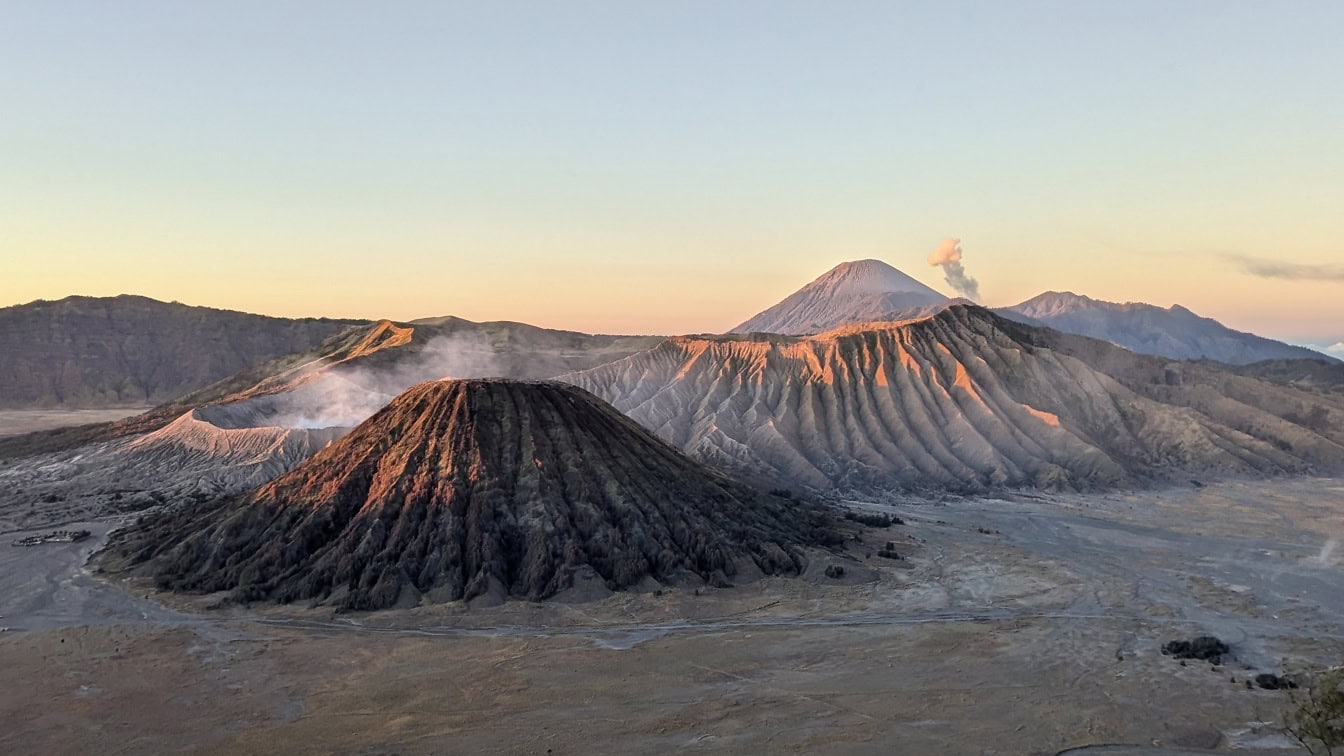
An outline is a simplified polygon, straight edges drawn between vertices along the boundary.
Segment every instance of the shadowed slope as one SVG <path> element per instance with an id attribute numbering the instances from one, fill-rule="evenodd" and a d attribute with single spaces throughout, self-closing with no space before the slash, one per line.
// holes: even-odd
<path id="1" fill-rule="evenodd" d="M 141 405 L 168 400 L 266 360 L 307 349 L 351 327 L 368 323 L 356 320 L 278 318 L 153 300 L 145 297 L 124 295 L 110 298 L 75 297 L 0 308 L 0 407 L 91 407 Z"/>
<path id="2" fill-rule="evenodd" d="M 908 323 L 855 326 L 805 338 L 762 335 L 676 339 L 622 361 L 562 377 L 591 391 L 699 459 L 746 476 L 781 478 L 820 489 L 979 491 L 1000 486 L 1095 488 L 1196 474 L 1248 474 L 1316 471 L 1344 466 L 1344 401 L 1242 377 L 1212 365 L 1179 363 L 1137 354 L 1102 342 L 1014 323 L 976 306 L 954 304 L 936 316 Z M 1300 416 L 1316 419 L 1312 427 L 1294 420 Z"/>
<path id="3" fill-rule="evenodd" d="M 1276 384 L 1287 385 L 1339 395 L 1344 395 L 1344 364 L 1314 359 L 1285 359 L 1283 360 L 1269 360 L 1233 368 L 1238 374 L 1262 379 Z"/>
<path id="4" fill-rule="evenodd" d="M 210 404 L 231 404 L 294 391 L 321 380 L 327 374 L 344 366 L 368 359 L 381 350 L 402 348 L 410 342 L 412 331 L 385 320 L 363 326 L 351 327 L 306 351 L 286 355 L 249 368 L 141 414 L 113 422 L 42 431 L 0 439 L 0 460 L 76 449 L 82 446 L 149 433 L 163 428 L 195 409 Z"/>
<path id="5" fill-rule="evenodd" d="M 377 609 L 425 596 L 434 601 L 467 599 L 487 593 L 544 599 L 569 586 L 578 570 L 588 568 L 610 588 L 629 587 L 650 576 L 663 581 L 689 573 L 720 583 L 748 564 L 766 573 L 797 572 L 804 564 L 797 547 L 831 539 L 825 516 L 807 506 L 763 494 L 702 467 L 582 390 L 562 384 L 485 380 L 429 382 L 412 388 L 348 435 L 284 476 L 243 497 L 181 507 L 153 517 L 115 539 L 106 563 L 141 564 L 164 588 L 207 592 L 231 589 L 239 599 L 329 600 L 350 608 Z"/>

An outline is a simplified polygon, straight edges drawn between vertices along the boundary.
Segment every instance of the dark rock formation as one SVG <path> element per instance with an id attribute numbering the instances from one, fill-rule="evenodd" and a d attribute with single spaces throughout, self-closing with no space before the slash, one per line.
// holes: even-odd
<path id="1" fill-rule="evenodd" d="M 1271 673 L 1260 673 L 1254 678 L 1254 682 L 1259 688 L 1267 690 L 1296 689 L 1298 686 L 1294 681 L 1287 677 L 1281 676 Z"/>
<path id="2" fill-rule="evenodd" d="M 1178 659 L 1191 659 L 1208 661 L 1215 665 L 1222 664 L 1222 657 L 1230 653 L 1230 647 L 1218 638 L 1211 636 L 1200 636 L 1189 640 L 1176 640 L 1166 643 L 1162 648 L 1162 653 Z"/>
<path id="3" fill-rule="evenodd" d="M 448 601 L 487 595 L 543 599 L 569 587 L 577 570 L 594 573 L 612 590 L 632 586 L 649 577 L 664 581 L 693 577 L 720 586 L 741 572 L 796 573 L 806 565 L 800 547 L 837 541 L 828 516 L 808 504 L 758 492 L 697 464 L 586 392 L 568 385 L 494 380 L 429 382 L 412 388 L 346 436 L 289 473 L 247 495 L 169 509 L 116 536 L 102 561 L 111 570 L 133 568 L 153 576 L 162 588 L 197 592 L 232 591 L 237 600 L 321 600 L 352 609 L 379 609 L 421 600 Z"/>

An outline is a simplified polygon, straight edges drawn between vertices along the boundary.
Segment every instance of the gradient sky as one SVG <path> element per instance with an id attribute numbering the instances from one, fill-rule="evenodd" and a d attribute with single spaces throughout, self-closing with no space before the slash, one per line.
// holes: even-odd
<path id="1" fill-rule="evenodd" d="M 1344 2 L 1322 2 L 778 2 L 164 3 L 0 0 L 0 305 L 78 294 L 130 293 L 272 314 L 409 318 L 445 314 L 607 332 L 691 332 L 728 329 L 843 260 L 878 257 L 947 292 L 940 275 L 924 261 L 945 237 L 958 236 L 987 305 L 1011 304 L 1048 289 L 1069 289 L 1107 300 L 1180 303 L 1237 327 L 1291 340 L 1330 344 L 1344 337 Z"/>

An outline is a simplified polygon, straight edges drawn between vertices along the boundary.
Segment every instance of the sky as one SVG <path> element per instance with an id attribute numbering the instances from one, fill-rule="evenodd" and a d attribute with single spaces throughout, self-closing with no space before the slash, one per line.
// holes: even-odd
<path id="1" fill-rule="evenodd" d="M 952 292 L 926 258 L 948 237 L 961 238 L 966 272 L 979 281 L 983 304 L 1010 305 L 1046 290 L 1070 290 L 1102 299 L 1184 305 L 1235 327 L 1291 341 L 1329 345 L 1344 337 L 1344 3 L 1148 0 L 1028 2 L 244 2 L 0 2 L 0 305 L 67 296 L 129 294 L 278 315 L 411 318 L 450 314 L 600 332 L 685 333 L 728 329 L 846 259 L 880 258 L 944 292 Z"/>

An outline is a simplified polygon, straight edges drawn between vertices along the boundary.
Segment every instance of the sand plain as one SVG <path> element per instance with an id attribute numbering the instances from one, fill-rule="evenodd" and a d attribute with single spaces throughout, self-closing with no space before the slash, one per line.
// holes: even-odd
<path id="1" fill-rule="evenodd" d="M 906 524 L 868 531 L 842 555 L 817 554 L 804 579 L 768 578 L 730 588 L 617 594 L 595 602 L 512 602 L 486 609 L 447 605 L 356 615 L 292 606 L 212 607 L 218 597 L 159 596 L 145 586 L 108 584 L 82 565 L 113 522 L 92 522 L 89 542 L 28 548 L 0 546 L 0 683 L 0 752 L 205 753 L 928 753 L 977 754 L 1295 752 L 1278 728 L 1287 700 L 1282 692 L 1245 688 L 1254 673 L 1344 661 L 1344 582 L 1336 543 L 1344 538 L 1344 479 L 1285 478 L 1136 493 L 848 503 L 898 515 Z M 1213 633 L 1232 643 L 1234 657 L 1218 667 L 1162 656 L 1163 641 Z M 907 558 L 897 561 L 874 556 L 888 540 Z M 847 566 L 842 581 L 820 574 L 831 563 Z"/>

